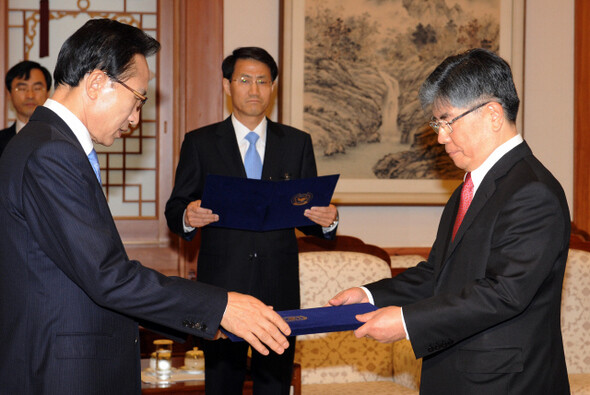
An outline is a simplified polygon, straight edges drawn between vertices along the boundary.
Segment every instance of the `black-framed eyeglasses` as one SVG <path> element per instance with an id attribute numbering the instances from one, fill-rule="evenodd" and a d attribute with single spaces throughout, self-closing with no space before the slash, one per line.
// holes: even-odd
<path id="1" fill-rule="evenodd" d="M 437 120 L 432 116 L 430 123 L 429 121 L 429 126 L 433 129 L 436 134 L 439 134 L 440 127 L 444 127 L 448 129 L 448 135 L 454 132 L 451 126 L 454 122 L 484 106 L 490 103 L 489 101 L 480 104 L 468 110 L 454 118 L 451 121 Z"/>
<path id="2" fill-rule="evenodd" d="M 136 109 L 139 112 L 147 101 L 148 97 L 140 93 L 136 90 L 130 87 L 126 84 L 117 78 L 107 74 L 107 76 L 115 82 L 119 83 L 121 85 L 133 93 L 136 98 L 139 102 L 139 103 Z"/>

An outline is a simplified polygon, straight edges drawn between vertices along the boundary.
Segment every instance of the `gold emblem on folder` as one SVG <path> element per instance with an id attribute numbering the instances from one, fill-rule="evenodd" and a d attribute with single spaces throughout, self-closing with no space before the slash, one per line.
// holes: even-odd
<path id="1" fill-rule="evenodd" d="M 282 318 L 287 322 L 302 321 L 307 320 L 307 317 L 305 316 L 288 316 Z"/>
<path id="2" fill-rule="evenodd" d="M 313 195 L 310 191 L 306 193 L 299 193 L 295 195 L 291 198 L 291 204 L 295 206 L 299 206 L 307 204 L 312 201 Z"/>

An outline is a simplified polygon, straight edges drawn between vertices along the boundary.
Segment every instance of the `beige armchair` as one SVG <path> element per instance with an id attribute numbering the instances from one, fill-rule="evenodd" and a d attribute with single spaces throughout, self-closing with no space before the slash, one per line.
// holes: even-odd
<path id="1" fill-rule="evenodd" d="M 410 343 L 406 341 L 397 342 L 392 345 L 385 345 L 364 339 L 356 339 L 351 332 L 340 332 L 331 334 L 299 336 L 295 359 L 301 366 L 302 394 L 309 394 L 418 394 L 421 360 L 415 359 Z M 378 247 L 365 245 L 358 239 L 340 235 L 335 242 L 304 237 L 300 239 L 300 277 L 302 297 L 302 307 L 316 307 L 325 304 L 331 296 L 343 289 L 394 275 L 417 263 L 428 255 L 428 248 L 391 248 L 386 252 Z M 590 237 L 573 232 L 563 285 L 561 318 L 562 332 L 571 391 L 575 395 L 590 395 Z"/>
<path id="2" fill-rule="evenodd" d="M 570 249 L 566 267 L 562 296 L 561 322 L 563 339 L 571 393 L 577 395 L 590 395 L 590 242 L 573 233 L 570 243 Z"/>
<path id="3" fill-rule="evenodd" d="M 369 339 L 357 339 L 352 331 L 298 336 L 295 360 L 301 367 L 302 394 L 340 395 L 365 393 L 378 394 L 417 394 L 419 383 L 417 378 L 411 376 L 410 372 L 419 372 L 420 368 L 415 359 L 409 343 L 382 344 Z M 360 240 L 340 235 L 337 242 L 327 242 L 319 248 L 307 246 L 300 241 L 300 279 L 302 308 L 308 308 L 322 306 L 339 291 L 354 286 L 391 276 L 389 257 L 383 250 L 373 246 L 365 248 Z M 404 375 L 402 384 L 398 383 L 395 376 L 396 364 Z M 375 256 L 358 250 L 370 250 L 382 257 Z M 399 364 L 408 362 L 413 363 L 413 367 L 404 367 Z M 356 251 L 337 251 L 342 248 Z M 318 251 L 306 252 L 313 248 Z M 396 354 L 403 352 L 407 355 Z"/>
<path id="4" fill-rule="evenodd" d="M 566 361 L 572 395 L 590 395 L 590 237 L 586 234 L 573 229 L 570 241 L 570 249 L 565 274 L 562 293 L 561 316 L 561 323 Z M 388 248 L 388 252 L 391 256 L 391 266 L 394 273 L 414 265 L 428 256 L 429 249 L 416 247 Z M 396 373 L 397 381 L 402 383 L 406 380 L 413 381 L 416 376 L 414 370 L 403 372 L 398 369 Z M 401 351 L 393 353 L 399 358 L 408 358 L 408 352 Z M 394 348 L 401 347 L 412 347 L 398 342 Z M 406 363 L 400 366 L 412 367 L 412 364 Z"/>

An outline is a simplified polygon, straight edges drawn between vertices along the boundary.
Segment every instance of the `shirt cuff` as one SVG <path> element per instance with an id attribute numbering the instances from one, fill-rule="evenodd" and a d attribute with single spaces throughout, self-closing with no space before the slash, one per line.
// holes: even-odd
<path id="1" fill-rule="evenodd" d="M 371 292 L 365 287 L 364 286 L 360 286 L 360 288 L 364 291 L 368 298 L 370 303 L 373 305 L 375 305 L 374 299 Z"/>
<path id="2" fill-rule="evenodd" d="M 327 227 L 322 227 L 322 230 L 324 234 L 332 232 L 338 225 L 339 223 L 339 216 L 337 213 L 337 216 L 333 223 L 331 224 Z"/>
<path id="3" fill-rule="evenodd" d="M 187 225 L 186 225 L 185 221 L 186 209 L 184 209 L 182 217 L 183 229 L 185 233 L 189 233 L 196 229 L 195 228 Z"/>
<path id="4" fill-rule="evenodd" d="M 374 305 L 375 305 L 374 299 L 372 294 L 366 287 L 362 286 L 360 288 L 364 291 L 368 298 L 370 303 Z M 406 325 L 405 320 L 403 313 L 403 307 L 401 307 L 401 315 L 403 327 L 406 335 L 406 340 L 410 340 Z"/>
<path id="5" fill-rule="evenodd" d="M 404 330 L 406 335 L 406 339 L 409 340 L 410 340 L 408 331 L 406 325 L 404 316 L 403 311 L 403 307 L 400 308 L 401 312 L 401 316 Z"/>

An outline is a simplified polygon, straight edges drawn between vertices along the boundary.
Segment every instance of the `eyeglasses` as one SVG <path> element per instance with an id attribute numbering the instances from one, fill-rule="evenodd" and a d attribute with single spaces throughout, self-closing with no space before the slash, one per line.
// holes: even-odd
<path id="1" fill-rule="evenodd" d="M 16 86 L 14 89 L 15 92 L 21 93 L 28 92 L 32 90 L 34 93 L 38 93 L 46 91 L 46 87 L 41 85 L 37 85 L 31 86 L 22 85 L 20 86 Z"/>
<path id="2" fill-rule="evenodd" d="M 258 79 L 252 80 L 254 79 L 244 77 L 240 77 L 240 78 L 232 80 L 232 81 L 236 82 L 240 86 L 249 87 L 255 84 L 260 87 L 268 87 L 271 85 L 272 81 L 265 79 Z"/>
<path id="3" fill-rule="evenodd" d="M 441 127 L 448 128 L 448 134 L 454 133 L 451 126 L 453 123 L 465 116 L 486 105 L 491 102 L 484 102 L 472 108 L 452 119 L 451 121 L 437 120 L 432 116 L 430 123 L 429 121 L 429 126 L 433 129 L 436 134 L 438 134 Z"/>
<path id="4" fill-rule="evenodd" d="M 136 109 L 139 113 L 146 102 L 147 102 L 148 98 L 126 84 L 117 78 L 107 74 L 108 77 L 114 81 L 118 83 L 133 93 L 137 100 L 139 100 L 139 104 L 138 104 Z"/>

